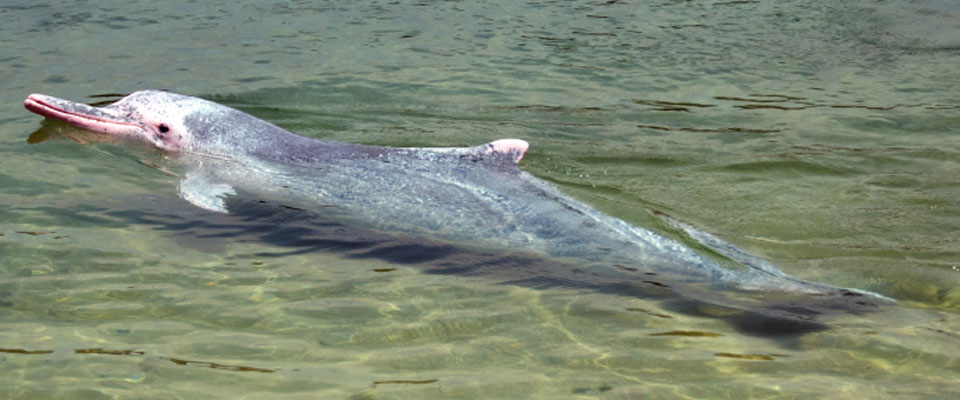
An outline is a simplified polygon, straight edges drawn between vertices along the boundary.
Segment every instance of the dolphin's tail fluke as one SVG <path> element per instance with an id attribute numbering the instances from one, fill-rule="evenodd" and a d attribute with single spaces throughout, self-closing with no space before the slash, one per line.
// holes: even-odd
<path id="1" fill-rule="evenodd" d="M 701 245 L 718 254 L 748 268 L 751 275 L 758 276 L 757 283 L 763 283 L 774 282 L 780 289 L 813 294 L 855 297 L 866 296 L 886 302 L 895 303 L 894 299 L 872 292 L 856 289 L 845 288 L 793 278 L 768 261 L 753 255 L 709 233 L 697 229 L 690 225 L 674 219 L 658 211 L 656 215 L 669 226 L 678 230 Z M 744 281 L 742 287 L 746 289 L 751 289 L 751 281 Z M 759 290 L 765 287 L 758 287 Z"/>

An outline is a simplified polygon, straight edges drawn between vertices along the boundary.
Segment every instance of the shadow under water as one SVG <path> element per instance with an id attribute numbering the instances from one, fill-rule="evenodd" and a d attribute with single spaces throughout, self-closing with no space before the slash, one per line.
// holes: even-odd
<path id="1" fill-rule="evenodd" d="M 882 310 L 886 303 L 855 292 L 844 291 L 838 296 L 778 293 L 758 295 L 693 283 L 667 281 L 655 273 L 644 273 L 628 266 L 615 266 L 621 270 L 636 273 L 636 279 L 625 279 L 621 276 L 608 276 L 578 264 L 575 260 L 553 259 L 520 251 L 475 249 L 443 242 L 402 236 L 345 225 L 308 211 L 260 200 L 243 200 L 243 195 L 227 200 L 231 214 L 219 214 L 191 208 L 185 204 L 172 205 L 163 200 L 138 208 L 99 210 L 101 214 L 169 232 L 183 245 L 211 252 L 221 251 L 227 243 L 258 242 L 276 246 L 280 251 L 260 253 L 256 257 L 280 257 L 318 252 L 327 252 L 354 259 L 374 259 L 393 264 L 414 266 L 427 273 L 480 278 L 497 283 L 539 289 L 564 288 L 655 300 L 661 303 L 663 309 L 674 312 L 723 320 L 742 334 L 776 339 L 782 346 L 791 347 L 794 341 L 804 334 L 830 329 L 824 319 L 835 315 L 863 313 Z M 383 268 L 376 272 L 390 272 L 392 268 Z"/>

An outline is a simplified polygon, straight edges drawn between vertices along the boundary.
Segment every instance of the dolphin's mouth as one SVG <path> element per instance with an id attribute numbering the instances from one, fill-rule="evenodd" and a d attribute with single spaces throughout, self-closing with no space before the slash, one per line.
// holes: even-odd
<path id="1" fill-rule="evenodd" d="M 115 134 L 126 134 L 143 129 L 139 124 L 127 121 L 112 110 L 90 106 L 40 94 L 30 94 L 24 102 L 24 107 L 30 111 L 48 118 L 62 121 L 78 127 L 100 132 Z"/>

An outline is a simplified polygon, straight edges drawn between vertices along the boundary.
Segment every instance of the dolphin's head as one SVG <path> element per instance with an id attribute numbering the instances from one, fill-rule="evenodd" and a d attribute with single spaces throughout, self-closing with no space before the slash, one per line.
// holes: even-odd
<path id="1" fill-rule="evenodd" d="M 243 114 L 231 108 L 198 98 L 167 92 L 151 90 L 135 92 L 103 108 L 96 107 L 39 94 L 30 94 L 23 104 L 28 110 L 46 117 L 66 122 L 79 127 L 148 143 L 159 149 L 171 152 L 179 152 L 198 147 L 202 143 L 210 140 L 210 127 L 216 127 L 221 120 L 234 118 L 236 114 Z"/>

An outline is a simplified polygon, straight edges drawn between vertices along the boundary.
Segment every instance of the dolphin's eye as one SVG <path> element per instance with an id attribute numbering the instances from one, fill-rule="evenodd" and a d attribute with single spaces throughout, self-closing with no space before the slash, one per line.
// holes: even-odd
<path id="1" fill-rule="evenodd" d="M 165 124 L 161 124 L 158 128 L 161 133 L 165 133 L 169 131 L 169 127 Z"/>

